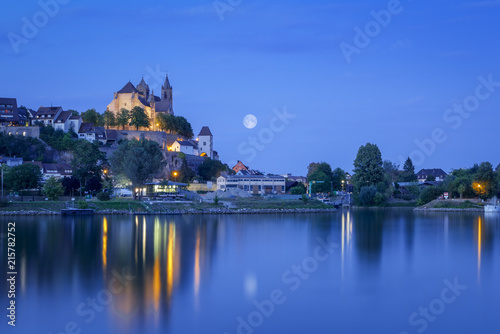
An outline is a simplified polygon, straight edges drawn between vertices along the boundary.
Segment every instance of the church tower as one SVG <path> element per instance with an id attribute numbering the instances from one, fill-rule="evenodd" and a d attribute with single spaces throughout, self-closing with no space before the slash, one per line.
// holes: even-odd
<path id="1" fill-rule="evenodd" d="M 168 73 L 166 77 L 166 78 L 161 90 L 161 100 L 170 102 L 171 107 L 172 105 L 172 85 L 171 87 L 168 77 Z"/>
<path id="2" fill-rule="evenodd" d="M 147 99 L 149 96 L 149 85 L 147 85 L 143 77 L 141 81 L 136 88 L 139 92 L 142 95 Z"/>

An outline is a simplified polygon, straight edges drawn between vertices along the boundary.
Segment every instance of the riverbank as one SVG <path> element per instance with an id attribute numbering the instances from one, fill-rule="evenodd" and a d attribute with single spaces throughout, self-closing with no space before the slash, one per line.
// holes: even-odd
<path id="1" fill-rule="evenodd" d="M 222 201 L 216 204 L 212 203 L 176 202 L 151 202 L 128 200 L 118 200 L 101 202 L 97 201 L 86 202 L 86 207 L 93 210 L 95 215 L 169 215 L 192 214 L 265 214 L 298 213 L 316 213 L 333 212 L 337 210 L 332 206 L 324 204 L 318 201 L 298 201 L 255 198 L 241 198 Z M 67 202 L 16 202 L 8 204 L 9 206 L 0 208 L 0 216 L 23 216 L 46 215 L 60 215 L 61 209 L 67 209 Z"/>
<path id="2" fill-rule="evenodd" d="M 477 200 L 469 200 L 451 199 L 449 200 L 435 200 L 414 209 L 416 211 L 425 211 L 448 212 L 484 212 L 484 204 Z"/>

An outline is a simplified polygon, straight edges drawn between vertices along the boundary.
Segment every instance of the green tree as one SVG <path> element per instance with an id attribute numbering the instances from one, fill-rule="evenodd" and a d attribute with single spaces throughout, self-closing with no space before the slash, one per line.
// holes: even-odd
<path id="1" fill-rule="evenodd" d="M 297 195 L 306 194 L 307 190 L 305 186 L 302 182 L 299 182 L 297 185 L 297 186 L 291 188 L 290 190 L 290 194 L 295 195 Z"/>
<path id="2" fill-rule="evenodd" d="M 122 108 L 121 108 L 116 117 L 116 123 L 118 126 L 122 126 L 122 130 L 129 124 L 130 118 L 130 112 L 128 109 Z"/>
<path id="3" fill-rule="evenodd" d="M 221 172 L 226 171 L 227 171 L 228 167 L 217 160 L 213 160 L 209 158 L 205 158 L 204 162 L 198 166 L 198 173 L 202 179 L 202 180 L 209 181 L 216 179 L 220 174 Z"/>
<path id="4" fill-rule="evenodd" d="M 164 165 L 164 159 L 162 151 L 156 142 L 142 138 L 139 140 L 135 139 L 123 141 L 118 147 L 110 159 L 112 169 L 115 175 L 121 175 L 130 180 L 134 188 L 144 186 L 145 183 L 152 180 L 154 174 L 160 172 Z"/>
<path id="5" fill-rule="evenodd" d="M 398 179 L 399 173 L 399 165 L 388 160 L 384 160 L 383 162 L 383 166 L 384 172 L 387 176 L 391 183 L 395 183 Z"/>
<path id="6" fill-rule="evenodd" d="M 107 163 L 105 154 L 99 150 L 98 146 L 85 140 L 77 140 L 73 150 L 73 158 L 71 162 L 73 170 L 73 176 L 77 178 L 82 185 L 87 183 L 87 180 L 93 176 L 100 177 L 102 172 L 102 165 Z"/>
<path id="7" fill-rule="evenodd" d="M 436 177 L 432 175 L 431 175 L 427 176 L 427 177 L 425 181 L 436 181 Z"/>
<path id="8" fill-rule="evenodd" d="M 346 179 L 345 175 L 346 175 L 345 171 L 339 167 L 338 167 L 331 173 L 333 174 L 332 179 L 332 187 L 334 191 L 342 190 L 342 186 L 343 182 L 342 182 L 343 180 L 345 184 Z"/>
<path id="9" fill-rule="evenodd" d="M 167 126 L 167 115 L 164 113 L 158 113 L 155 119 L 155 122 L 160 130 L 167 131 L 168 127 Z"/>
<path id="10" fill-rule="evenodd" d="M 39 139 L 30 137 L 18 136 L 10 136 L 1 132 L 0 133 L 0 155 L 12 157 L 14 156 L 21 157 L 26 161 L 30 161 L 34 160 L 41 161 L 44 157 L 46 150 L 45 145 Z"/>
<path id="11" fill-rule="evenodd" d="M 87 179 L 85 186 L 85 190 L 90 192 L 93 194 L 94 194 L 102 189 L 102 180 L 100 176 L 94 175 Z"/>
<path id="12" fill-rule="evenodd" d="M 43 187 L 43 191 L 42 189 L 43 194 L 49 198 L 49 200 L 55 201 L 59 199 L 59 195 L 60 196 L 64 193 L 64 189 L 60 182 L 55 178 L 52 175 L 47 181 Z"/>
<path id="13" fill-rule="evenodd" d="M 149 127 L 150 123 L 150 121 L 147 115 L 143 109 L 139 107 L 134 107 L 131 112 L 130 120 L 130 124 L 131 126 L 135 126 L 137 131 L 140 127 Z"/>
<path id="14" fill-rule="evenodd" d="M 103 122 L 107 129 L 109 129 L 110 126 L 115 126 L 116 124 L 116 119 L 114 113 L 108 110 L 106 110 L 103 115 Z"/>
<path id="15" fill-rule="evenodd" d="M 185 118 L 181 116 L 177 116 L 176 119 L 177 134 L 181 135 L 188 138 L 192 138 L 194 135 L 191 125 Z"/>
<path id="16" fill-rule="evenodd" d="M 375 204 L 375 197 L 377 194 L 377 189 L 376 187 L 372 185 L 373 186 L 365 186 L 361 187 L 358 197 L 359 197 L 358 205 L 359 204 L 363 206 L 370 206 Z"/>
<path id="17" fill-rule="evenodd" d="M 191 182 L 194 178 L 196 175 L 195 171 L 188 167 L 186 159 L 184 158 L 180 169 L 179 171 L 178 180 L 179 178 L 180 182 L 187 183 Z"/>
<path id="18" fill-rule="evenodd" d="M 493 166 L 488 162 L 482 162 L 479 166 L 473 177 L 473 188 L 475 193 L 482 199 L 488 199 L 496 195 L 497 191 L 497 178 L 493 170 Z"/>
<path id="19" fill-rule="evenodd" d="M 430 186 L 423 189 L 417 202 L 418 205 L 423 205 L 428 203 L 436 199 L 443 194 L 443 188 L 439 187 Z"/>
<path id="20" fill-rule="evenodd" d="M 61 179 L 61 183 L 64 189 L 64 195 L 70 196 L 69 195 L 73 196 L 80 187 L 80 183 L 78 179 L 72 176 L 70 177 L 65 177 Z"/>
<path id="21" fill-rule="evenodd" d="M 80 115 L 78 111 L 72 109 L 68 109 L 69 112 L 71 112 L 71 116 L 78 116 Z"/>
<path id="22" fill-rule="evenodd" d="M 37 165 L 29 163 L 23 164 L 6 169 L 4 169 L 4 182 L 5 188 L 13 191 L 17 191 L 25 189 L 39 189 L 40 183 L 42 178 L 42 174 L 40 169 Z"/>
<path id="23" fill-rule="evenodd" d="M 382 156 L 380 151 L 377 145 L 369 143 L 359 148 L 354 164 L 354 175 L 352 179 L 354 187 L 354 200 L 358 203 L 360 203 L 359 193 L 362 187 L 375 186 L 378 192 L 384 194 L 387 192 L 388 188 L 384 175 Z"/>
<path id="24" fill-rule="evenodd" d="M 467 188 L 466 187 L 464 184 L 460 184 L 457 189 L 460 195 L 460 199 L 463 199 L 463 195 L 465 192 Z"/>
<path id="25" fill-rule="evenodd" d="M 95 126 L 98 126 L 99 118 L 99 113 L 93 108 L 91 109 L 89 109 L 81 114 L 83 122 L 87 123 L 91 123 Z"/>
<path id="26" fill-rule="evenodd" d="M 377 145 L 368 143 L 366 145 L 359 148 L 354 164 L 354 171 L 353 182 L 359 189 L 364 186 L 376 185 L 384 180 L 384 171 L 382 167 L 383 163 L 381 153 Z"/>
<path id="27" fill-rule="evenodd" d="M 332 187 L 333 173 L 331 167 L 327 162 L 314 163 L 314 162 L 309 164 L 308 169 L 308 173 L 307 178 L 308 182 L 315 181 L 318 183 L 312 183 L 311 193 L 328 193 L 332 191 Z M 318 181 L 323 181 L 319 183 Z"/>
<path id="28" fill-rule="evenodd" d="M 419 180 L 418 179 L 415 173 L 415 168 L 411 159 L 408 157 L 403 167 L 403 171 L 399 177 L 398 181 L 401 182 L 416 182 Z"/>

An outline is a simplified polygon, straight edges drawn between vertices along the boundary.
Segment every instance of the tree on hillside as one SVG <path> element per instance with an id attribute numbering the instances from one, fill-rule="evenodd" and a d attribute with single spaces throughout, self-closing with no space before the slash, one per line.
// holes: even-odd
<path id="1" fill-rule="evenodd" d="M 155 123 L 156 123 L 158 128 L 163 131 L 167 131 L 168 128 L 167 125 L 166 117 L 167 119 L 167 114 L 163 113 L 158 113 L 155 119 Z"/>
<path id="2" fill-rule="evenodd" d="M 43 158 L 46 151 L 45 145 L 38 139 L 36 138 L 20 136 L 10 136 L 6 134 L 0 132 L 0 155 L 11 157 L 16 156 L 21 157 L 26 161 L 30 161 L 34 160 L 41 161 Z"/>
<path id="3" fill-rule="evenodd" d="M 130 118 L 130 112 L 129 110 L 125 108 L 121 108 L 116 117 L 116 123 L 118 126 L 122 126 L 122 130 L 124 130 L 124 127 L 129 124 Z"/>
<path id="4" fill-rule="evenodd" d="M 169 132 L 170 133 L 177 133 L 178 129 L 177 123 L 177 119 L 175 116 L 167 114 L 165 114 L 165 131 Z"/>
<path id="5" fill-rule="evenodd" d="M 130 180 L 134 188 L 144 186 L 145 183 L 152 180 L 153 176 L 163 168 L 164 164 L 164 159 L 163 154 L 158 144 L 154 141 L 142 138 L 144 139 L 139 140 L 135 139 L 123 141 L 118 147 L 110 159 L 112 169 L 115 175 L 121 175 Z"/>
<path id="6" fill-rule="evenodd" d="M 68 109 L 69 112 L 71 112 L 71 116 L 78 116 L 80 115 L 78 111 L 72 109 Z"/>
<path id="7" fill-rule="evenodd" d="M 107 129 L 109 129 L 110 126 L 112 126 L 116 125 L 116 120 L 115 116 L 112 111 L 106 110 L 103 115 L 103 122 Z"/>
<path id="8" fill-rule="evenodd" d="M 476 194 L 482 199 L 487 199 L 492 197 L 496 195 L 497 189 L 497 179 L 492 167 L 491 163 L 487 162 L 482 162 L 479 166 L 473 178 L 473 188 Z"/>
<path id="9" fill-rule="evenodd" d="M 200 165 L 198 167 L 198 173 L 202 179 L 206 181 L 210 181 L 215 179 L 219 176 L 221 172 L 226 171 L 228 170 L 228 166 L 221 163 L 221 162 L 217 160 L 213 160 L 209 158 L 205 158 L 204 162 Z"/>
<path id="10" fill-rule="evenodd" d="M 196 175 L 195 171 L 188 167 L 186 159 L 184 157 L 182 164 L 182 165 L 179 171 L 178 179 L 179 181 L 184 183 L 188 183 L 192 181 Z"/>
<path id="11" fill-rule="evenodd" d="M 181 135 L 187 138 L 192 138 L 194 135 L 191 125 L 187 120 L 187 119 L 181 116 L 177 116 L 176 119 L 177 134 Z"/>
<path id="12" fill-rule="evenodd" d="M 87 123 L 91 123 L 95 126 L 98 126 L 99 119 L 99 115 L 94 108 L 90 109 L 89 109 L 81 114 L 83 122 Z"/>
<path id="13" fill-rule="evenodd" d="M 102 165 L 107 162 L 105 154 L 99 150 L 98 146 L 85 140 L 77 140 L 73 149 L 73 158 L 71 162 L 71 165 L 73 169 L 73 176 L 77 178 L 80 182 L 81 185 L 86 184 L 87 180 L 93 176 L 96 176 L 100 178 L 102 170 Z"/>
<path id="14" fill-rule="evenodd" d="M 135 126 L 137 131 L 140 127 L 149 127 L 150 123 L 150 122 L 149 118 L 143 109 L 139 107 L 134 107 L 131 112 L 130 117 L 130 124 L 131 126 Z"/>
<path id="15" fill-rule="evenodd" d="M 4 184 L 5 188 L 13 191 L 17 191 L 25 189 L 39 189 L 40 183 L 42 178 L 42 174 L 39 167 L 37 165 L 29 163 L 25 163 L 20 165 L 9 168 L 8 169 L 4 168 Z"/>

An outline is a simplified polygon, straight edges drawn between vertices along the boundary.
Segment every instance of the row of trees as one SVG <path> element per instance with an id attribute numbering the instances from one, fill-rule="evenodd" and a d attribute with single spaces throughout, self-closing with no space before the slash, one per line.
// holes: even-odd
<path id="1" fill-rule="evenodd" d="M 149 127 L 152 121 L 142 107 L 134 107 L 131 111 L 123 107 L 116 115 L 107 109 L 103 114 L 98 113 L 95 109 L 89 109 L 81 114 L 83 122 L 91 123 L 95 126 L 104 126 L 108 128 L 115 126 L 122 127 L 122 129 L 129 125 L 135 127 L 137 131 L 141 127 Z M 171 115 L 164 113 L 159 113 L 154 121 L 161 130 L 171 133 L 184 136 L 191 139 L 194 135 L 191 125 L 185 117 Z"/>
<path id="2" fill-rule="evenodd" d="M 369 143 L 359 148 L 354 164 L 354 174 L 352 181 L 354 188 L 353 194 L 355 202 L 359 205 L 377 205 L 381 204 L 394 195 L 398 194 L 399 182 L 415 182 L 415 187 L 409 187 L 420 205 L 436 198 L 444 192 L 448 192 L 453 197 L 479 197 L 484 200 L 496 195 L 500 189 L 500 164 L 496 169 L 496 174 L 490 162 L 475 164 L 472 168 L 455 170 L 446 178 L 441 186 L 425 188 L 422 192 L 417 186 L 417 178 L 412 160 L 408 158 L 403 166 L 403 170 L 399 172 L 399 166 L 389 161 L 383 161 L 380 149 L 374 144 Z M 426 181 L 435 181 L 430 178 Z"/>
<path id="3" fill-rule="evenodd" d="M 155 119 L 157 125 L 160 129 L 169 133 L 174 133 L 191 139 L 194 135 L 191 125 L 187 120 L 187 119 L 181 116 L 177 116 L 161 113 L 156 116 L 156 121 Z"/>
<path id="4" fill-rule="evenodd" d="M 311 192 L 314 193 L 329 193 L 335 191 L 342 190 L 343 185 L 341 181 L 345 181 L 345 171 L 340 168 L 333 170 L 329 164 L 325 162 L 320 162 L 318 163 L 310 163 L 308 167 L 308 171 L 307 178 L 308 182 L 313 182 Z M 298 193 L 302 190 L 294 189 L 293 193 Z"/>

